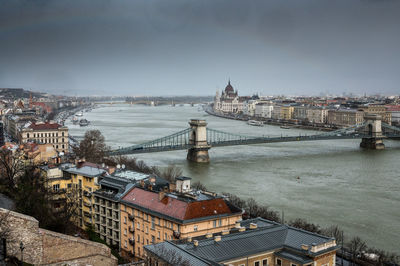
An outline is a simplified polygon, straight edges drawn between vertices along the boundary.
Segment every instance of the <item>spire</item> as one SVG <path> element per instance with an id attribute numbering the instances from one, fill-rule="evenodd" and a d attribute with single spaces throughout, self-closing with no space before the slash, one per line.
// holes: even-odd
<path id="1" fill-rule="evenodd" d="M 228 80 L 228 85 L 230 85 L 230 77 Z"/>

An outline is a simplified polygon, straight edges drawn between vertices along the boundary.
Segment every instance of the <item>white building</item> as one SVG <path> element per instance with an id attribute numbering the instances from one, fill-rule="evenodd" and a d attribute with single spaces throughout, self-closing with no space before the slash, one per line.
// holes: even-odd
<path id="1" fill-rule="evenodd" d="M 274 107 L 271 103 L 261 103 L 263 102 L 256 104 L 255 111 L 255 116 L 258 117 L 268 118 L 272 118 L 272 114 Z"/>
<path id="2" fill-rule="evenodd" d="M 240 97 L 238 96 L 238 92 L 234 90 L 229 81 L 228 84 L 222 92 L 221 97 L 217 91 L 214 101 L 214 111 L 218 112 L 231 113 L 239 113 L 243 112 L 243 110 L 244 102 L 250 98 L 246 97 Z"/>

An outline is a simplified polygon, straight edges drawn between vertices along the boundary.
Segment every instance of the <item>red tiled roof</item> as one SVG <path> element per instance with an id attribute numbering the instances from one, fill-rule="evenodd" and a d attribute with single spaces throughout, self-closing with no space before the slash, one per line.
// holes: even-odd
<path id="1" fill-rule="evenodd" d="M 48 122 L 44 123 L 38 123 L 40 124 L 33 123 L 28 127 L 31 128 L 34 130 L 41 130 L 58 129 L 60 126 L 61 128 L 61 125 L 57 123 L 51 123 Z"/>
<path id="2" fill-rule="evenodd" d="M 133 188 L 128 194 L 123 197 L 123 200 L 133 204 L 162 214 L 180 220 L 187 220 L 223 214 L 230 214 L 233 213 L 222 198 L 217 198 L 209 200 L 188 202 L 166 196 L 160 201 L 157 193 L 141 189 L 142 188 Z"/>

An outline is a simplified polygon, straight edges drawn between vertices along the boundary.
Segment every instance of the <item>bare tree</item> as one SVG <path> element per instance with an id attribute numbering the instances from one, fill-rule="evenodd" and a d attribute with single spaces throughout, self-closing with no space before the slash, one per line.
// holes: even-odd
<path id="1" fill-rule="evenodd" d="M 299 218 L 289 221 L 289 225 L 297 228 L 312 232 L 316 233 L 321 234 L 321 229 L 319 225 L 307 222 L 306 220 L 301 218 Z"/>
<path id="2" fill-rule="evenodd" d="M 192 185 L 192 187 L 194 190 L 198 190 L 207 191 L 207 187 L 199 181 L 196 181 L 198 182 L 194 182 Z"/>
<path id="3" fill-rule="evenodd" d="M 181 176 L 183 172 L 181 168 L 174 165 L 170 165 L 162 171 L 161 172 L 159 175 L 161 177 L 172 183 L 175 182 L 175 178 Z"/>
<path id="4" fill-rule="evenodd" d="M 355 237 L 351 239 L 349 243 L 347 243 L 347 247 L 352 255 L 352 261 L 354 262 L 360 257 L 363 255 L 363 250 L 364 252 L 367 248 L 365 241 L 364 241 L 359 237 Z"/>
<path id="5" fill-rule="evenodd" d="M 20 177 L 23 172 L 26 165 L 20 158 L 19 156 L 14 156 L 10 150 L 5 149 L 1 149 L 0 152 L 0 191 L 4 192 L 9 195 L 14 193 L 17 189 L 18 178 Z"/>
<path id="6" fill-rule="evenodd" d="M 11 230 L 9 226 L 9 210 L 1 209 L 0 212 L 0 240 L 3 239 L 8 239 L 10 235 Z"/>
<path id="7" fill-rule="evenodd" d="M 80 143 L 78 147 L 73 148 L 75 154 L 80 158 L 84 158 L 88 161 L 95 163 L 102 163 L 107 154 L 109 147 L 105 143 L 105 139 L 99 130 L 90 130 L 85 132 L 84 139 Z"/>
<path id="8" fill-rule="evenodd" d="M 322 234 L 327 236 L 334 237 L 336 239 L 336 243 L 338 243 L 342 241 L 343 231 L 337 225 L 333 225 L 329 227 L 322 230 Z"/>

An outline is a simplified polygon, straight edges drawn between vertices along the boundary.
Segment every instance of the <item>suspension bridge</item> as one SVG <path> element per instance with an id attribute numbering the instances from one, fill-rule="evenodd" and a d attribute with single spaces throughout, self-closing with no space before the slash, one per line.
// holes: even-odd
<path id="1" fill-rule="evenodd" d="M 124 148 L 114 150 L 109 153 L 110 156 L 157 152 L 179 150 L 188 150 L 187 160 L 198 162 L 209 162 L 208 150 L 215 147 L 245 145 L 284 142 L 308 141 L 327 140 L 352 139 L 362 139 L 360 146 L 364 148 L 377 149 L 384 149 L 383 139 L 387 138 L 392 139 L 400 139 L 400 128 L 389 125 L 381 122 L 381 117 L 377 115 L 366 115 L 363 123 L 358 124 L 334 131 L 311 135 L 285 136 L 249 136 L 231 133 L 208 128 L 205 120 L 198 120 L 192 119 L 189 123 L 190 127 L 170 135 L 140 144 Z"/>

